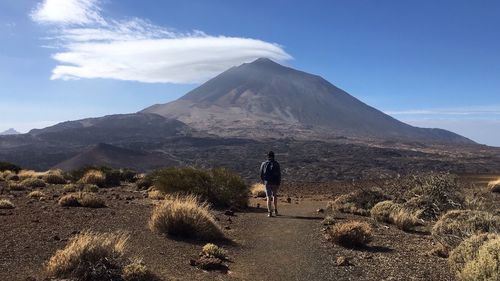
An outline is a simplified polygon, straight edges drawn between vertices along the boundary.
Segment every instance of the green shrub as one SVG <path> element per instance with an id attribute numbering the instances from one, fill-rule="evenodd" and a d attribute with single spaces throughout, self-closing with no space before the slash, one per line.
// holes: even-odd
<path id="1" fill-rule="evenodd" d="M 21 169 L 22 168 L 12 163 L 6 162 L 0 162 L 0 170 L 1 172 L 9 170 L 10 171 L 14 171 L 12 172 L 18 173 Z"/>
<path id="2" fill-rule="evenodd" d="M 153 172 L 151 177 L 156 188 L 166 194 L 178 193 L 181 194 L 193 194 L 211 203 L 216 207 L 239 206 L 246 206 L 248 198 L 248 191 L 247 187 L 239 175 L 226 169 L 220 168 L 208 170 L 202 170 L 191 168 L 167 168 Z"/>

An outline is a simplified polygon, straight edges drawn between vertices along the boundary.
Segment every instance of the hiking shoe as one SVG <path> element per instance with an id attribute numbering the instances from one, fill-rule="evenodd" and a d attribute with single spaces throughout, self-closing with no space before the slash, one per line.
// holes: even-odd
<path id="1" fill-rule="evenodd" d="M 273 211 L 275 212 L 275 216 L 278 216 L 278 210 Z"/>
<path id="2" fill-rule="evenodd" d="M 272 217 L 272 212 L 269 212 L 268 215 L 268 217 Z"/>

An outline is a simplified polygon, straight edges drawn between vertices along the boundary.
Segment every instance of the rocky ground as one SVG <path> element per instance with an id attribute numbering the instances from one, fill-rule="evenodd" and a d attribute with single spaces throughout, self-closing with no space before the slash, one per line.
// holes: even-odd
<path id="1" fill-rule="evenodd" d="M 40 280 L 44 264 L 57 249 L 63 248 L 69 238 L 79 232 L 87 229 L 106 232 L 118 230 L 130 232 L 131 238 L 127 254 L 131 257 L 142 257 L 146 265 L 163 280 L 404 280 L 455 280 L 448 268 L 446 259 L 429 254 L 435 245 L 426 227 L 412 233 L 403 232 L 393 226 L 376 222 L 370 218 L 346 214 L 333 214 L 336 221 L 359 220 L 368 222 L 374 228 L 374 240 L 368 247 L 361 249 L 350 249 L 335 245 L 325 240 L 322 230 L 324 226 L 322 220 L 325 214 L 316 210 L 325 207 L 328 199 L 353 189 L 351 181 L 331 183 L 289 184 L 281 189 L 280 216 L 267 219 L 263 199 L 252 198 L 248 209 L 236 212 L 234 216 L 225 215 L 223 210 L 215 212 L 220 224 L 231 241 L 221 245 L 228 250 L 230 260 L 228 273 L 206 272 L 190 266 L 189 261 L 197 256 L 204 243 L 174 239 L 151 233 L 146 224 L 156 201 L 146 198 L 146 193 L 129 186 L 101 189 L 98 194 L 105 199 L 107 208 L 94 209 L 77 207 L 64 208 L 57 205 L 58 198 L 63 195 L 61 186 L 50 186 L 42 190 L 46 196 L 43 200 L 27 198 L 28 190 L 0 194 L 0 198 L 8 198 L 16 205 L 16 209 L 0 210 L 0 280 L 26 280 L 29 276 Z M 338 265 L 338 258 L 345 258 L 349 265 Z M 492 195 L 495 203 L 500 201 L 499 195 Z M 470 181 L 479 179 L 470 176 Z M 290 203 L 286 202 L 287 197 L 291 198 Z"/>

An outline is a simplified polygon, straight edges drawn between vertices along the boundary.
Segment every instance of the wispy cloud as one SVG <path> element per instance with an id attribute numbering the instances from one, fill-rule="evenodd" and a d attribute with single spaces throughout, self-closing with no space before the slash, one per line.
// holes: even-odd
<path id="1" fill-rule="evenodd" d="M 484 117 L 489 116 L 500 116 L 500 106 L 471 106 L 467 107 L 446 108 L 424 109 L 399 110 L 391 111 L 392 110 L 383 111 L 387 114 L 395 116 L 401 116 L 408 115 L 421 116 L 423 117 L 431 115 L 439 115 L 447 117 L 454 116 L 471 116 L 475 117 L 480 116 Z"/>
<path id="2" fill-rule="evenodd" d="M 51 31 L 47 38 L 59 51 L 52 56 L 59 63 L 53 71 L 51 79 L 104 78 L 145 82 L 184 83 L 192 83 L 201 82 L 219 73 L 232 66 L 251 61 L 261 56 L 284 62 L 292 58 L 280 45 L 256 39 L 208 35 L 201 31 L 179 32 L 171 28 L 155 25 L 145 19 L 133 18 L 125 20 L 104 18 L 101 13 L 102 9 L 98 0 L 45 0 L 32 11 L 31 16 L 36 23 L 51 25 Z"/>

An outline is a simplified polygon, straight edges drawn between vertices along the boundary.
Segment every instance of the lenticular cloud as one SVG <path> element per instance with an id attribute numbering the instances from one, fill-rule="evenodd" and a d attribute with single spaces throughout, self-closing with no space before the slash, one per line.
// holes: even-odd
<path id="1" fill-rule="evenodd" d="M 62 0 L 45 0 L 32 11 L 31 16 L 35 22 L 51 26 L 49 40 L 59 51 L 52 55 L 59 64 L 54 68 L 51 79 L 103 78 L 153 83 L 195 83 L 204 81 L 232 66 L 251 61 L 260 57 L 265 57 L 280 61 L 290 60 L 291 56 L 285 52 L 281 46 L 260 40 L 248 38 L 217 36 L 210 36 L 201 31 L 181 33 L 171 29 L 155 25 L 146 20 L 136 18 L 125 20 L 106 19 L 100 15 L 101 9 L 97 0 L 64 0 L 64 5 L 58 5 Z"/>

